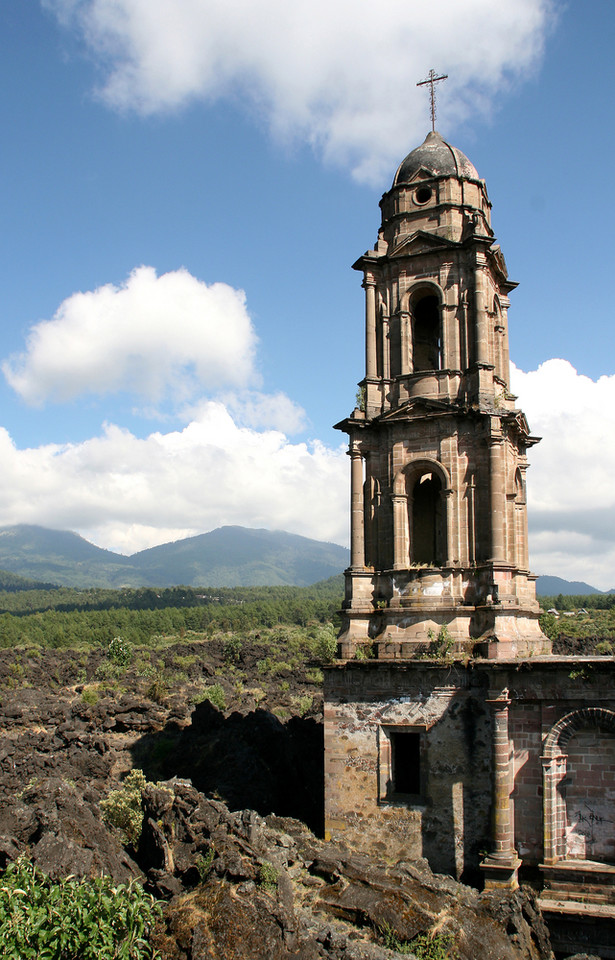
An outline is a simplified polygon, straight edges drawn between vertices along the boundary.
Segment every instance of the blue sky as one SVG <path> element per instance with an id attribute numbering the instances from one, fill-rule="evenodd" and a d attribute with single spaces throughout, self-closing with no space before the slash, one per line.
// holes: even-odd
<path id="1" fill-rule="evenodd" d="M 521 283 L 510 308 L 511 359 L 520 370 L 513 382 L 534 431 L 545 438 L 533 452 L 529 478 L 532 561 L 536 571 L 585 580 L 605 589 L 615 585 L 614 455 L 615 384 L 610 283 L 613 267 L 613 4 L 608 0 L 586 2 L 441 0 L 437 21 L 417 1 L 385 0 L 377 10 L 362 0 L 296 0 L 292 7 L 277 0 L 189 3 L 185 0 L 4 0 L 0 14 L 3 147 L 0 153 L 2 244 L 0 423 L 5 482 L 0 499 L 0 524 L 28 522 L 76 530 L 100 545 L 126 553 L 229 523 L 282 529 L 345 543 L 348 527 L 347 459 L 332 425 L 350 411 L 362 369 L 363 300 L 359 277 L 349 266 L 377 237 L 380 194 L 389 187 L 396 165 L 430 129 L 426 95 L 414 85 L 431 66 L 450 75 L 440 92 L 437 127 L 477 166 L 493 202 L 493 224 L 513 278 Z"/>

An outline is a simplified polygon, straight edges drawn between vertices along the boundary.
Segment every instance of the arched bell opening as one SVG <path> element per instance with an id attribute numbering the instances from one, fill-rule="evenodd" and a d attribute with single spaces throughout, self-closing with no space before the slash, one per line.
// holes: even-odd
<path id="1" fill-rule="evenodd" d="M 412 534 L 410 547 L 411 555 L 411 562 L 438 566 L 442 564 L 444 555 L 443 544 L 443 522 L 442 485 L 439 477 L 435 473 L 427 472 L 416 479 L 413 486 L 411 498 L 411 526 Z"/>
<path id="2" fill-rule="evenodd" d="M 420 458 L 409 463 L 396 474 L 392 490 L 394 563 L 395 569 L 407 569 L 409 565 L 446 566 L 449 561 L 450 527 L 452 520 L 450 513 L 450 496 L 451 492 L 450 477 L 446 469 L 440 462 L 430 458 Z"/>
<path id="3" fill-rule="evenodd" d="M 413 372 L 440 370 L 442 366 L 441 335 L 441 314 L 439 297 L 430 294 L 418 294 L 412 301 L 412 346 Z"/>

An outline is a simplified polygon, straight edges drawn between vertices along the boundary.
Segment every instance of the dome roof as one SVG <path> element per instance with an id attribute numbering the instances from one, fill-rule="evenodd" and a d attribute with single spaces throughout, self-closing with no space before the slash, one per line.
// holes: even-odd
<path id="1" fill-rule="evenodd" d="M 478 180 L 479 176 L 474 166 L 462 152 L 445 141 L 438 132 L 430 132 L 421 146 L 412 150 L 399 166 L 392 185 L 409 182 L 420 169 L 428 170 L 433 176 L 452 176 Z"/>

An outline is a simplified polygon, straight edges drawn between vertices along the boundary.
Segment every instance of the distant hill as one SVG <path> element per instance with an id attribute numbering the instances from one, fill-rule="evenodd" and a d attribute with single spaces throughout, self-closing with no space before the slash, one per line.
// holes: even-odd
<path id="1" fill-rule="evenodd" d="M 536 589 L 537 595 L 544 596 L 555 596 L 559 594 L 566 595 L 580 595 L 599 594 L 604 592 L 582 581 L 570 581 L 554 576 L 539 576 L 536 585 Z"/>
<path id="2" fill-rule="evenodd" d="M 233 526 L 224 526 L 208 533 L 164 544 L 136 553 L 129 557 L 99 548 L 75 533 L 55 530 L 33 525 L 17 525 L 0 528 L 0 590 L 20 590 L 47 587 L 51 584 L 85 588 L 89 587 L 190 586 L 265 586 L 288 585 L 307 586 L 340 573 L 349 564 L 349 551 L 343 547 L 284 532 Z M 538 596 L 599 594 L 603 592 L 582 581 L 571 581 L 551 576 L 540 576 L 537 581 Z"/>
<path id="3" fill-rule="evenodd" d="M 66 586 L 85 587 L 95 586 L 114 587 L 123 585 L 136 586 L 142 585 L 130 579 L 124 583 L 121 571 L 129 569 L 130 559 L 97 547 L 78 535 L 67 531 L 58 531 L 34 525 L 17 525 L 0 528 L 0 568 L 28 578 L 47 581 Z"/>
<path id="4" fill-rule="evenodd" d="M 13 592 L 20 592 L 36 590 L 48 590 L 57 588 L 56 583 L 38 581 L 23 577 L 5 570 L 0 569 L 0 591 Z"/>
<path id="5" fill-rule="evenodd" d="M 349 564 L 349 551 L 343 547 L 280 531 L 257 530 L 236 526 L 226 526 L 205 534 L 161 545 L 127 557 L 97 547 L 74 533 L 30 525 L 17 525 L 0 529 L 0 568 L 23 577 L 72 587 L 172 586 L 180 584 L 195 586 L 226 586 L 309 585 L 337 574 Z"/>

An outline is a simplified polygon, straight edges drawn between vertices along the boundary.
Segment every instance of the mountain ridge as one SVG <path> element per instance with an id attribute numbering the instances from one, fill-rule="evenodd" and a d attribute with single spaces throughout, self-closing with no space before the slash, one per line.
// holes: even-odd
<path id="1" fill-rule="evenodd" d="M 149 586 L 248 586 L 289 585 L 306 586 L 340 572 L 348 564 L 349 551 L 344 547 L 285 532 L 226 525 L 210 532 L 170 542 L 125 556 L 96 546 L 77 534 L 33 525 L 21 524 L 0 529 L 0 568 L 27 578 L 74 587 L 106 587 L 111 588 Z"/>
<path id="2" fill-rule="evenodd" d="M 127 587 L 208 586 L 212 587 L 296 585 L 307 586 L 339 573 L 349 564 L 349 550 L 339 545 L 281 531 L 225 525 L 209 532 L 165 543 L 126 555 L 98 547 L 76 533 L 27 524 L 0 527 L 0 570 L 14 577 L 23 577 L 41 586 L 96 587 L 114 588 Z M 608 594 L 615 590 L 602 591 L 582 581 L 571 581 L 543 574 L 537 578 L 537 596 Z M 8 585 L 8 589 L 29 589 L 25 586 Z"/>

